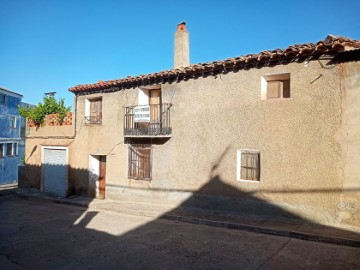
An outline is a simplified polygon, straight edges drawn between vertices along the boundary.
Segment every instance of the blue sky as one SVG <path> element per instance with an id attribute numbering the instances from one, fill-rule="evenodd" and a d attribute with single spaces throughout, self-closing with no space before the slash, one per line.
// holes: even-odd
<path id="1" fill-rule="evenodd" d="M 193 64 L 218 60 L 250 53 L 257 53 L 263 50 L 281 48 L 300 43 L 316 42 L 325 38 L 327 34 L 346 36 L 355 39 L 360 39 L 359 15 L 360 1 L 356 0 L 298 1 L 258 1 L 224 0 L 220 1 L 208 0 L 153 1 L 67 0 L 0 0 L 0 85 L 24 95 L 24 102 L 35 104 L 42 100 L 43 93 L 53 91 L 57 92 L 57 97 L 65 98 L 67 105 L 73 105 L 73 94 L 68 92 L 68 88 L 76 85 L 155 72 L 173 68 L 173 38 L 178 22 L 186 21 L 190 37 L 190 59 Z"/>

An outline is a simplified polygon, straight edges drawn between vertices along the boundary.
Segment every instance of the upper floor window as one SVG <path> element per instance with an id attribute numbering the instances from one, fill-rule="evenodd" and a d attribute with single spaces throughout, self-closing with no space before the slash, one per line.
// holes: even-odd
<path id="1" fill-rule="evenodd" d="M 85 109 L 85 118 L 86 124 L 101 124 L 102 122 L 102 99 L 101 97 L 99 98 L 92 99 L 88 99 L 86 100 Z"/>
<path id="2" fill-rule="evenodd" d="M 4 143 L 0 143 L 0 157 L 4 157 L 5 155 L 5 144 Z"/>
<path id="3" fill-rule="evenodd" d="M 13 143 L 13 155 L 18 156 L 18 143 Z"/>
<path id="4" fill-rule="evenodd" d="M 6 102 L 6 95 L 1 93 L 0 94 L 0 104 L 5 104 Z"/>
<path id="5" fill-rule="evenodd" d="M 256 150 L 241 149 L 237 151 L 237 180 L 244 180 L 259 181 L 260 179 L 260 151 Z"/>
<path id="6" fill-rule="evenodd" d="M 9 156 L 13 156 L 14 154 L 14 150 L 13 152 L 14 148 L 13 143 L 7 143 L 6 146 L 6 155 Z"/>
<path id="7" fill-rule="evenodd" d="M 16 120 L 16 116 L 10 116 L 10 127 L 12 128 L 16 128 L 16 123 L 17 125 Z"/>
<path id="8" fill-rule="evenodd" d="M 261 79 L 261 98 L 262 100 L 271 99 L 286 98 L 290 98 L 290 73 L 286 73 L 282 74 L 276 74 L 263 76 Z"/>
<path id="9" fill-rule="evenodd" d="M 25 125 L 21 125 L 20 132 L 20 136 L 21 138 L 25 138 L 26 134 L 26 126 Z"/>

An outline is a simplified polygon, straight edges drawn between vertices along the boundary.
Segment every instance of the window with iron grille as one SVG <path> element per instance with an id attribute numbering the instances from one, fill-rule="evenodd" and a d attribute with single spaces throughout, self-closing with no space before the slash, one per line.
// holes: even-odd
<path id="1" fill-rule="evenodd" d="M 151 180 L 151 146 L 149 145 L 132 145 L 130 146 L 129 147 L 129 161 L 128 174 L 129 178 L 141 180 Z"/>
<path id="2" fill-rule="evenodd" d="M 0 157 L 4 157 L 5 155 L 5 144 L 4 143 L 0 143 Z"/>
<path id="3" fill-rule="evenodd" d="M 260 179 L 260 152 L 257 150 L 248 150 L 242 149 L 237 151 L 237 180 L 242 180 L 259 181 Z"/>

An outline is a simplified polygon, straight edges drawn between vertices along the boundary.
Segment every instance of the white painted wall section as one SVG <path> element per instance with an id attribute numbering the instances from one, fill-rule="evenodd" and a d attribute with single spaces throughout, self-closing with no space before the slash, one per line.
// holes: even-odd
<path id="1" fill-rule="evenodd" d="M 95 187 L 96 193 L 96 197 L 99 197 L 99 183 L 100 163 L 99 156 L 97 156 L 89 155 L 89 176 L 90 186 Z"/>

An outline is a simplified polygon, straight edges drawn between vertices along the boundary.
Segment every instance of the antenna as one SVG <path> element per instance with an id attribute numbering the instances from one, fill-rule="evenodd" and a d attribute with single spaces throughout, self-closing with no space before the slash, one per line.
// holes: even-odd
<path id="1" fill-rule="evenodd" d="M 56 92 L 48 92 L 43 94 L 46 96 L 55 96 Z"/>

